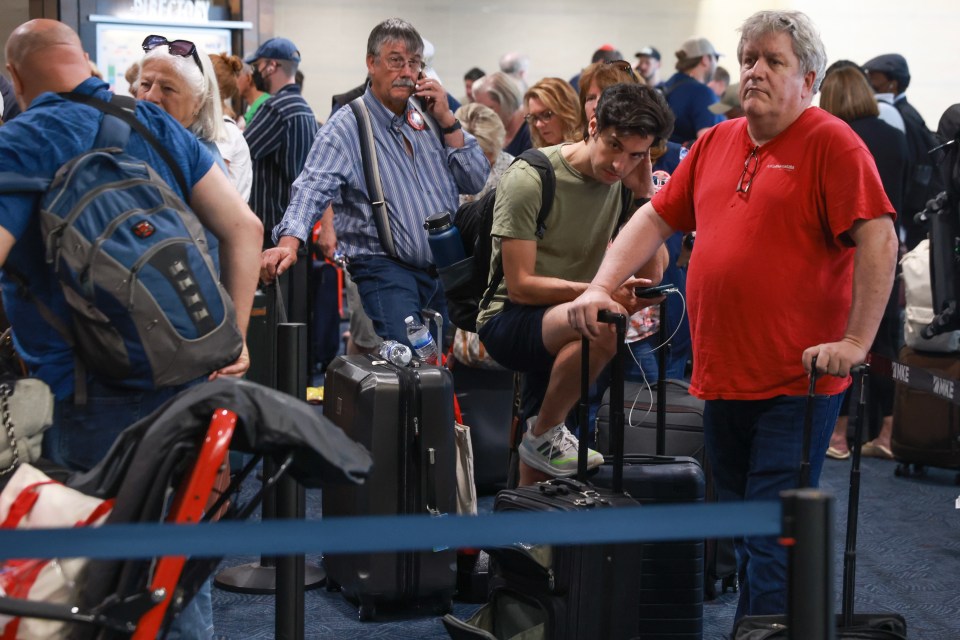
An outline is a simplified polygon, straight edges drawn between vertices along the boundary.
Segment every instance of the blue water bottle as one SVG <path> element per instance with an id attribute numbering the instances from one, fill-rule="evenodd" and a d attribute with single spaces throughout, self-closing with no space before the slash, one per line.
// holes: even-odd
<path id="1" fill-rule="evenodd" d="M 448 267 L 466 258 L 462 241 L 458 228 L 453 225 L 451 214 L 446 211 L 429 216 L 426 220 L 423 227 L 428 231 L 428 241 L 437 268 Z"/>

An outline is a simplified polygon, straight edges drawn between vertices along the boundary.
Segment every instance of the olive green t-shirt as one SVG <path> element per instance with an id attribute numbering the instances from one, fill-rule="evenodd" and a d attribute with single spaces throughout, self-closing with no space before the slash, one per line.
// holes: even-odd
<path id="1" fill-rule="evenodd" d="M 538 171 L 522 160 L 516 162 L 504 173 L 498 186 L 493 215 L 490 278 L 500 259 L 500 237 L 537 241 L 535 274 L 572 281 L 589 282 L 596 274 L 620 214 L 622 204 L 620 183 L 606 185 L 575 170 L 561 155 L 562 144 L 542 149 L 553 167 L 556 177 L 556 190 L 552 207 L 545 221 L 546 229 L 542 240 L 535 236 L 537 215 L 541 204 L 541 181 Z M 504 278 L 488 308 L 479 312 L 478 327 L 500 312 L 507 297 L 508 284 Z"/>

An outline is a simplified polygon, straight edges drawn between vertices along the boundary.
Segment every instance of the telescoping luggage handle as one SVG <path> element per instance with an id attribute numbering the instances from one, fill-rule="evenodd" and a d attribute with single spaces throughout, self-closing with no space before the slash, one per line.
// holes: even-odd
<path id="1" fill-rule="evenodd" d="M 623 314 L 602 310 L 598 312 L 598 322 L 614 324 L 616 329 L 616 351 L 611 366 L 610 405 L 611 449 L 614 460 L 612 483 L 611 487 L 614 492 L 622 492 L 624 457 L 624 385 L 623 354 L 625 342 L 627 317 Z M 587 460 L 587 453 L 592 430 L 589 421 L 589 341 L 585 336 L 582 341 L 581 376 L 581 394 L 579 408 L 580 435 L 578 453 L 578 480 L 586 482 Z"/>

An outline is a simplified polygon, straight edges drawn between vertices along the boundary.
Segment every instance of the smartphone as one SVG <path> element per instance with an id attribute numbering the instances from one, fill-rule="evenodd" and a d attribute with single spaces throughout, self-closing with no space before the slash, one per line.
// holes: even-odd
<path id="1" fill-rule="evenodd" d="M 665 284 L 657 286 L 644 288 L 640 287 L 635 289 L 635 296 L 643 298 L 653 298 L 677 291 L 676 285 L 671 284 Z"/>
<path id="2" fill-rule="evenodd" d="M 432 106 L 435 101 L 433 98 L 426 98 L 421 96 L 417 96 L 416 98 L 422 110 L 426 112 L 430 112 Z M 422 80 L 426 78 L 425 74 L 421 71 L 418 76 L 417 81 L 417 85 Z"/>

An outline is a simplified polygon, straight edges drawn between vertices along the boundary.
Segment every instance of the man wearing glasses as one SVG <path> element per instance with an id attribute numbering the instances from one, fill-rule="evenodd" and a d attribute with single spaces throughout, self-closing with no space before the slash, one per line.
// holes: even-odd
<path id="1" fill-rule="evenodd" d="M 746 117 L 720 123 L 698 140 L 666 186 L 637 212 L 619 236 L 587 291 L 572 306 L 567 321 L 586 336 L 596 336 L 603 329 L 596 321 L 598 309 L 621 310 L 609 294 L 675 230 L 698 231 L 687 279 L 694 361 L 691 392 L 706 400 L 704 415 L 705 445 L 722 500 L 776 500 L 780 491 L 797 487 L 808 379 L 815 356 L 817 372 L 831 374 L 817 383 L 810 454 L 810 485 L 816 486 L 851 367 L 864 361 L 879 324 L 892 284 L 897 251 L 893 208 L 886 197 L 870 153 L 847 125 L 810 104 L 826 68 L 826 55 L 818 33 L 806 15 L 794 11 L 759 12 L 743 23 L 738 51 L 741 102 Z M 737 615 L 784 613 L 786 593 L 786 550 L 772 538 L 750 537 L 737 541 L 741 588 Z"/>
<path id="2" fill-rule="evenodd" d="M 423 224 L 426 217 L 443 211 L 456 212 L 460 194 L 475 194 L 483 188 L 490 166 L 475 138 L 464 132 L 449 107 L 445 90 L 436 80 L 423 76 L 423 42 L 414 27 L 401 19 L 389 19 L 374 27 L 368 40 L 366 61 L 370 82 L 358 105 L 368 117 L 374 141 L 386 212 L 372 204 L 361 158 L 359 126 L 353 108 L 339 109 L 319 131 L 302 173 L 293 186 L 291 201 L 281 222 L 272 232 L 278 246 L 263 252 L 261 277 L 268 282 L 295 263 L 297 247 L 308 237 L 315 220 L 332 204 L 337 214 L 333 217 L 338 241 L 348 261 L 348 268 L 378 337 L 407 342 L 404 317 L 418 316 L 424 307 L 445 312 L 446 306 Z"/>
<path id="3" fill-rule="evenodd" d="M 264 41 L 256 51 L 244 60 L 252 69 L 251 78 L 258 90 L 268 93 L 270 97 L 262 104 L 243 133 L 250 149 L 254 175 L 249 204 L 264 223 L 264 248 L 274 246 L 270 235 L 273 228 L 282 218 L 290 199 L 290 187 L 302 170 L 318 128 L 315 116 L 295 81 L 296 72 L 301 59 L 300 52 L 290 40 L 278 37 Z"/>

